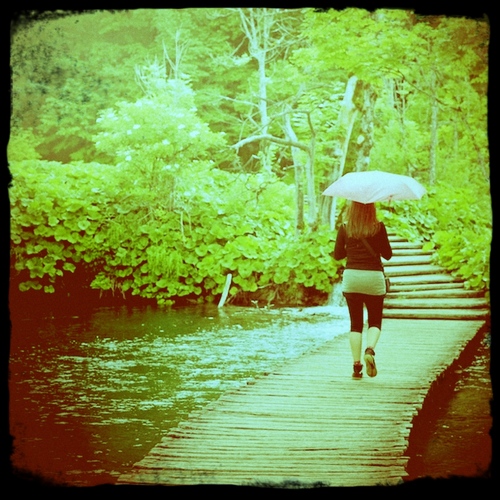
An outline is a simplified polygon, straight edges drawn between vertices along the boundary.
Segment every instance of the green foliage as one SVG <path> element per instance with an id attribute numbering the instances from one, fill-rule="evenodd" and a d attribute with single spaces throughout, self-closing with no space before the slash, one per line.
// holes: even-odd
<path id="1" fill-rule="evenodd" d="M 436 250 L 436 261 L 464 280 L 471 288 L 483 290 L 489 289 L 490 263 L 490 258 L 492 235 L 492 213 L 490 199 L 486 194 L 476 190 L 474 186 L 466 186 L 459 188 L 455 188 L 444 185 L 440 185 L 431 190 L 426 201 L 427 209 L 435 214 L 437 221 L 433 235 L 428 247 Z"/>
<path id="2" fill-rule="evenodd" d="M 490 260 L 491 238 L 491 230 L 485 227 L 477 228 L 465 227 L 460 232 L 442 231 L 437 231 L 434 236 L 433 242 L 437 251 L 437 262 L 453 272 L 454 275 L 464 279 L 467 286 L 473 289 L 484 290 L 489 290 L 490 276 Z"/>
<path id="3" fill-rule="evenodd" d="M 426 206 L 425 200 L 421 201 L 412 201 L 401 201 L 391 204 L 384 203 L 379 209 L 379 217 L 385 224 L 388 229 L 398 235 L 412 241 L 427 241 L 432 238 L 437 225 L 437 219 L 433 211 Z"/>
<path id="4" fill-rule="evenodd" d="M 183 170 L 192 170 L 200 162 L 220 157 L 218 152 L 222 150 L 225 143 L 223 135 L 211 132 L 208 126 L 198 118 L 194 100 L 194 93 L 187 83 L 180 80 L 166 80 L 157 73 L 162 69 L 157 65 L 151 65 L 143 79 L 146 85 L 147 95 L 133 103 L 122 102 L 117 105 L 117 109 L 108 109 L 101 112 L 97 120 L 101 132 L 95 136 L 96 146 L 99 150 L 107 154 L 111 162 L 119 164 L 128 170 L 130 176 L 136 176 L 135 182 L 151 190 L 160 191 L 165 198 L 170 198 L 169 206 L 172 207 L 175 191 L 176 178 L 187 174 Z"/>
<path id="5" fill-rule="evenodd" d="M 126 12 L 116 13 L 101 10 L 78 13 L 60 11 L 58 15 L 44 17 L 41 13 L 31 22 L 20 20 L 13 30 L 11 56 L 13 91 L 13 106 L 12 121 L 15 126 L 33 129 L 38 134 L 39 151 L 44 159 L 63 161 L 78 160 L 93 161 L 97 156 L 91 140 L 97 112 L 120 100 L 132 100 L 140 96 L 140 90 L 134 79 L 134 67 L 144 62 L 148 52 L 144 44 L 151 41 L 151 23 L 145 23 L 143 32 L 138 33 L 127 21 L 132 17 L 141 18 Z"/>
<path id="6" fill-rule="evenodd" d="M 15 270 L 26 278 L 21 278 L 21 289 L 33 288 L 37 289 L 44 285 L 47 292 L 53 291 L 53 283 L 66 272 L 74 272 L 76 264 L 82 262 L 89 263 L 101 256 L 102 233 L 109 217 L 113 217 L 120 189 L 109 180 L 113 178 L 114 168 L 105 165 L 93 164 L 82 164 L 66 165 L 55 162 L 47 162 L 35 160 L 21 162 L 11 162 L 13 181 L 10 192 L 11 208 L 11 228 L 12 254 L 15 261 Z"/>
<path id="7" fill-rule="evenodd" d="M 92 267 L 96 271 L 91 287 L 114 293 L 130 294 L 155 299 L 159 305 L 168 305 L 183 296 L 192 300 L 213 300 L 222 293 L 227 274 L 234 275 L 229 299 L 237 301 L 248 293 L 289 289 L 308 289 L 327 294 L 335 278 L 338 265 L 332 258 L 333 234 L 326 226 L 313 233 L 294 236 L 293 189 L 271 174 L 231 174 L 220 170 L 194 169 L 189 182 L 179 183 L 178 203 L 176 210 L 165 210 L 158 201 L 148 206 L 143 205 L 143 190 L 128 183 L 129 194 L 125 199 L 122 195 L 124 182 L 117 167 L 95 164 L 64 165 L 55 162 L 29 161 L 14 164 L 11 193 L 12 215 L 12 253 L 21 291 L 32 288 L 51 292 L 65 273 L 73 273 L 78 265 Z"/>
<path id="8" fill-rule="evenodd" d="M 36 137 L 31 129 L 21 129 L 14 127 L 10 130 L 10 135 L 8 147 L 8 158 L 9 162 L 13 162 L 27 160 L 40 159 L 40 154 L 36 151 L 37 141 Z"/>
<path id="9" fill-rule="evenodd" d="M 314 183 L 318 197 L 339 166 L 346 137 L 340 118 L 348 76 L 355 75 L 359 83 L 353 102 L 359 107 L 368 83 L 376 95 L 370 168 L 411 175 L 421 180 L 438 180 L 423 200 L 382 205 L 379 213 L 389 228 L 410 239 L 421 239 L 436 252 L 436 259 L 475 288 L 488 287 L 488 243 L 491 238 L 488 138 L 486 131 L 488 27 L 485 22 L 465 19 L 416 17 L 411 11 L 346 9 L 321 12 L 308 8 L 284 12 L 269 39 L 275 47 L 265 60 L 265 80 L 249 50 L 249 41 L 242 30 L 237 9 L 175 9 L 85 13 L 20 25 L 13 35 L 11 63 L 13 70 L 12 126 L 8 152 L 14 180 L 11 192 L 13 265 L 21 288 L 52 292 L 64 277 L 82 267 L 91 269 L 94 288 L 152 298 L 165 305 L 179 298 L 213 301 L 221 293 L 228 273 L 234 275 L 229 301 L 258 296 L 268 301 L 316 292 L 328 294 L 339 264 L 331 258 L 335 233 L 322 225 L 314 231 L 295 234 L 296 199 L 292 163 L 307 160 L 301 151 L 293 158 L 290 146 L 263 141 L 245 145 L 236 153 L 228 146 L 261 129 L 257 93 L 265 83 L 269 132 L 284 139 L 284 115 L 288 116 L 298 141 L 314 149 Z M 350 139 L 344 172 L 355 168 L 357 152 L 364 139 L 358 114 Z M 437 103 L 437 139 L 431 143 L 430 132 L 433 98 Z M 272 173 L 258 171 L 264 149 L 269 152 Z M 435 173 L 431 176 L 430 155 L 435 145 Z"/>

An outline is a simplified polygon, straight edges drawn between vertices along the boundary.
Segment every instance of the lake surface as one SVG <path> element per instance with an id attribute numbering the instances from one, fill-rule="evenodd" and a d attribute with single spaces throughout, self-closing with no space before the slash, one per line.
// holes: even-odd
<path id="1" fill-rule="evenodd" d="M 114 483 L 119 475 L 145 456 L 154 445 L 192 411 L 219 397 L 224 391 L 239 387 L 256 376 L 325 343 L 350 329 L 345 308 L 288 309 L 260 309 L 206 306 L 198 306 L 179 309 L 161 310 L 150 307 L 96 308 L 77 315 L 61 313 L 30 317 L 29 313 L 12 319 L 12 341 L 10 365 L 10 422 L 14 443 L 13 466 L 51 482 L 76 486 L 89 486 Z"/>
<path id="2" fill-rule="evenodd" d="M 492 464 L 493 444 L 490 432 L 493 426 L 493 421 L 490 403 L 493 399 L 492 379 L 490 374 L 491 352 L 491 333 L 485 330 L 480 336 L 480 342 L 472 354 L 472 361 L 466 361 L 444 380 L 434 395 L 426 400 L 423 408 L 414 422 L 413 430 L 415 434 L 412 439 L 409 453 L 410 459 L 407 468 L 409 479 L 428 478 L 440 479 L 453 477 L 486 478 L 493 472 L 490 468 Z"/>

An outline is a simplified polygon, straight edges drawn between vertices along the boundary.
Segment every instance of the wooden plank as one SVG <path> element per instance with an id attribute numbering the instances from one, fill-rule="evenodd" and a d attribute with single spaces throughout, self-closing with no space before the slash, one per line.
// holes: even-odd
<path id="1" fill-rule="evenodd" d="M 443 273 L 443 268 L 439 266 L 430 264 L 418 264 L 414 265 L 406 265 L 386 266 L 385 271 L 386 275 L 392 279 L 392 277 L 402 276 L 421 275 L 425 275 Z"/>
<path id="2" fill-rule="evenodd" d="M 298 470 L 303 474 L 304 470 L 308 468 L 316 473 L 322 471 L 326 473 L 332 469 L 328 462 L 333 461 L 339 461 L 335 468 L 336 472 L 350 473 L 357 460 L 348 461 L 342 460 L 342 455 L 324 453 L 324 459 L 312 454 L 303 454 L 304 457 L 299 460 L 290 460 L 285 466 L 281 465 L 281 460 L 282 454 L 277 453 L 258 457 L 252 454 L 240 455 L 236 452 L 229 456 L 235 463 L 231 472 L 252 472 L 262 474 L 273 460 L 277 462 L 273 467 L 273 474 L 288 474 L 292 468 Z M 225 471 L 225 465 L 215 456 L 209 454 L 204 457 L 204 469 L 214 473 L 221 471 Z M 372 464 L 374 468 L 385 468 L 389 466 L 399 466 L 404 468 L 405 463 L 405 459 L 394 459 L 390 460 L 379 458 Z M 193 456 L 177 457 L 173 455 L 170 460 L 174 464 L 176 469 L 189 469 L 192 465 Z M 144 465 L 154 467 L 158 461 L 158 457 L 152 456 L 147 460 L 145 460 Z M 169 457 L 161 455 L 161 459 L 167 461 Z"/>
<path id="3" fill-rule="evenodd" d="M 268 468 L 258 473 L 233 472 L 225 474 L 221 472 L 214 476 L 208 471 L 199 470 L 192 474 L 193 480 L 191 484 L 210 484 L 233 485 L 278 487 L 283 488 L 300 486 L 305 487 L 331 486 L 333 482 L 336 486 L 358 486 L 362 484 L 369 486 L 398 484 L 402 481 L 399 471 L 384 470 L 380 471 L 374 470 L 369 477 L 365 477 L 360 469 L 352 468 L 348 471 L 338 473 L 334 470 L 323 472 L 317 471 L 310 480 L 304 480 L 302 470 L 293 471 L 297 476 L 292 476 L 292 472 L 287 470 L 288 474 L 274 473 L 272 469 Z M 121 477 L 122 484 L 160 484 L 185 485 L 185 471 L 173 471 L 166 477 L 161 470 L 141 470 L 132 475 Z"/>
<path id="4" fill-rule="evenodd" d="M 384 309 L 383 316 L 387 318 L 426 319 L 440 319 L 447 320 L 451 319 L 456 320 L 469 320 L 485 319 L 490 313 L 490 311 L 485 309 L 459 310 L 447 309 Z"/>
<path id="5" fill-rule="evenodd" d="M 445 288 L 441 287 L 437 288 L 435 287 L 431 288 L 415 289 L 413 288 L 409 290 L 402 289 L 394 291 L 390 291 L 387 295 L 387 298 L 409 299 L 418 298 L 441 298 L 448 297 L 452 298 L 463 297 L 484 297 L 484 292 L 473 290 L 469 290 L 461 286 L 454 288 Z"/>
<path id="6" fill-rule="evenodd" d="M 384 266 L 387 270 L 387 267 L 391 267 L 405 265 L 431 264 L 431 255 L 422 255 L 418 254 L 416 255 L 395 255 L 389 260 L 383 260 Z"/>
<path id="7" fill-rule="evenodd" d="M 461 283 L 464 281 L 448 274 L 441 274 L 416 275 L 394 276 L 390 276 L 391 284 L 393 281 L 396 286 L 401 285 L 410 285 L 430 283 L 450 283 L 457 282 Z"/>
<path id="8" fill-rule="evenodd" d="M 264 455 L 268 456 L 276 454 L 281 455 L 293 452 L 300 452 L 299 457 L 319 459 L 335 456 L 352 457 L 356 462 L 361 457 L 373 458 L 373 450 L 360 446 L 356 449 L 352 447 L 352 442 L 346 438 L 347 446 L 337 446 L 337 443 L 330 447 L 328 441 L 309 442 L 304 440 L 303 442 L 268 440 L 252 440 L 252 449 L 247 446 L 242 446 L 242 441 L 237 439 L 217 440 L 201 439 L 191 438 L 170 439 L 162 445 L 156 445 L 144 459 L 155 457 L 156 462 L 161 462 L 163 457 L 170 457 L 192 455 L 206 456 L 208 458 L 218 456 L 218 452 L 232 454 L 236 452 L 245 455 L 259 457 Z M 390 445 L 376 451 L 376 457 L 389 460 L 406 459 L 406 452 L 407 441 L 399 437 Z M 360 439 L 360 445 L 369 443 L 368 436 L 362 435 Z"/>
<path id="9" fill-rule="evenodd" d="M 266 456 L 267 457 L 273 456 L 280 458 L 287 453 L 298 452 L 297 457 L 306 460 L 321 460 L 342 457 L 358 462 L 360 457 L 373 458 L 373 450 L 367 451 L 360 446 L 358 450 L 347 448 L 332 448 L 323 443 L 323 447 L 313 444 L 309 447 L 305 442 L 303 446 L 293 446 L 293 442 L 287 442 L 278 447 L 269 446 L 269 442 L 256 443 L 257 450 L 251 450 L 240 446 L 240 441 L 228 440 L 224 446 L 219 445 L 214 446 L 208 441 L 198 447 L 198 442 L 183 439 L 168 446 L 161 447 L 157 446 L 144 460 L 148 460 L 152 458 L 158 463 L 171 458 L 204 457 L 208 460 L 219 455 L 213 452 L 216 450 L 229 456 L 239 454 L 239 458 L 247 456 L 251 458 Z M 404 446 L 396 445 L 390 448 L 377 452 L 377 458 L 381 461 L 400 463 L 408 458 L 404 453 Z M 365 444 L 368 440 L 362 438 L 361 443 Z"/>
<path id="10" fill-rule="evenodd" d="M 297 421 L 293 419 L 284 419 L 276 418 L 272 420 L 261 417 L 257 417 L 251 418 L 247 415 L 244 420 L 229 416 L 225 418 L 219 416 L 211 415 L 210 417 L 197 419 L 193 422 L 191 427 L 186 426 L 186 429 L 191 429 L 197 432 L 201 431 L 217 435 L 221 432 L 230 432 L 234 430 L 273 431 L 273 433 L 278 439 L 283 436 L 294 436 L 298 432 L 310 434 L 317 433 L 324 436 L 324 430 L 315 427 L 320 427 L 326 420 L 311 420 L 305 427 L 304 422 Z M 359 428 L 371 432 L 384 432 L 387 428 L 387 424 L 373 422 L 373 414 L 371 420 L 367 419 L 363 420 L 357 419 L 353 422 L 341 422 L 331 428 L 337 432 L 353 431 Z M 406 433 L 406 428 L 411 428 L 411 422 L 402 423 L 395 420 L 393 433 Z M 286 425 L 286 429 L 282 428 Z"/>
<path id="11" fill-rule="evenodd" d="M 425 251 L 420 248 L 396 248 L 392 247 L 393 254 L 393 258 L 395 256 L 405 256 L 428 255 L 432 255 L 435 253 L 430 251 Z"/>
<path id="12" fill-rule="evenodd" d="M 430 283 L 426 282 L 419 283 L 417 282 L 406 284 L 399 284 L 394 281 L 396 280 L 391 280 L 391 293 L 395 293 L 412 291 L 435 290 L 463 290 L 464 288 L 463 282 L 459 281 L 443 282 Z"/>
<path id="13" fill-rule="evenodd" d="M 393 297 L 384 299 L 384 308 L 403 308 L 407 309 L 420 308 L 435 308 L 444 309 L 448 308 L 453 309 L 471 309 L 488 307 L 488 301 L 483 298 L 405 298 L 391 298 Z"/>
<path id="14" fill-rule="evenodd" d="M 393 251 L 398 250 L 407 250 L 420 251 L 422 247 L 422 245 L 418 243 L 412 243 L 405 241 L 391 241 L 390 239 L 390 244 Z"/>

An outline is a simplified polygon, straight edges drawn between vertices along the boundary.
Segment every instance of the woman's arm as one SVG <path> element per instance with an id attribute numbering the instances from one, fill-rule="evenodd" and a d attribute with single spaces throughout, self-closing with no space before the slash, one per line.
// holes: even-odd
<path id="1" fill-rule="evenodd" d="M 380 237 L 380 247 L 379 252 L 380 250 L 380 254 L 385 260 L 389 260 L 392 256 L 392 249 L 390 244 L 385 226 L 382 222 L 381 225 L 381 231 L 379 235 Z"/>
<path id="2" fill-rule="evenodd" d="M 334 254 L 334 260 L 341 260 L 345 258 L 347 254 L 346 253 L 346 235 L 345 228 L 342 224 L 339 229 L 337 234 L 337 238 L 335 243 Z"/>

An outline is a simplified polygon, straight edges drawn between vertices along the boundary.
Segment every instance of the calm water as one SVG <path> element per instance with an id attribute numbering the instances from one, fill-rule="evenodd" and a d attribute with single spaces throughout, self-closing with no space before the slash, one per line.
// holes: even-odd
<path id="1" fill-rule="evenodd" d="M 432 398 L 424 404 L 423 410 L 414 422 L 412 448 L 407 469 L 410 480 L 424 477 L 433 478 L 468 477 L 483 478 L 493 472 L 490 468 L 492 464 L 492 439 L 490 434 L 493 424 L 490 403 L 493 397 L 492 382 L 490 373 L 491 351 L 491 336 L 489 332 L 484 332 L 479 345 L 473 355 L 472 362 L 461 366 L 442 382 L 442 386 Z"/>
<path id="2" fill-rule="evenodd" d="M 316 315 L 306 310 L 271 310 L 240 308 L 195 307 L 162 311 L 152 308 L 98 308 L 83 315 L 13 319 L 12 344 L 10 367 L 10 421 L 15 450 L 11 461 L 16 468 L 26 470 L 48 481 L 78 486 L 89 486 L 115 482 L 116 478 L 149 452 L 167 432 L 192 411 L 219 397 L 226 390 L 239 387 L 255 376 L 324 343 L 349 329 L 345 311 L 337 314 L 317 309 Z"/>

